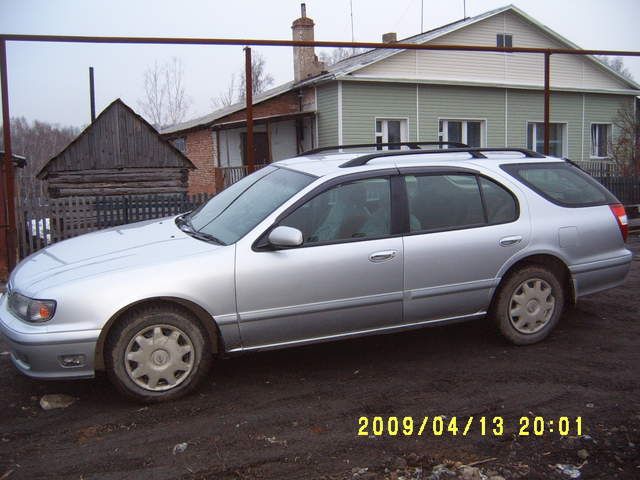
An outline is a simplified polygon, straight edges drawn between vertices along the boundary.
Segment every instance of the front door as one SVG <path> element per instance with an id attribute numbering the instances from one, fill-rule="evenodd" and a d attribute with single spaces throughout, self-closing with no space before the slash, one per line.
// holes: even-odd
<path id="1" fill-rule="evenodd" d="M 270 163 L 269 138 L 266 132 L 254 132 L 254 164 L 258 165 L 261 164 L 266 164 Z M 247 134 L 242 132 L 242 160 L 244 165 L 247 165 Z"/>
<path id="2" fill-rule="evenodd" d="M 398 325 L 402 320 L 403 248 L 401 236 L 392 234 L 390 178 L 378 177 L 344 183 L 323 191 L 299 206 L 277 223 L 299 229 L 303 234 L 304 243 L 301 247 L 275 250 L 257 249 L 241 242 L 238 246 L 236 265 L 237 297 L 240 330 L 244 348 L 252 349 L 336 337 Z"/>

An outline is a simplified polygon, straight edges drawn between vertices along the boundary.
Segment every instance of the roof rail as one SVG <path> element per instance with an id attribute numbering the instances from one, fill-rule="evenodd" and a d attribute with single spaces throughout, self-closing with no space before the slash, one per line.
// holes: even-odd
<path id="1" fill-rule="evenodd" d="M 538 152 L 529 149 L 521 148 L 498 147 L 496 148 L 477 148 L 476 150 L 483 152 L 516 152 L 524 154 L 528 158 L 546 158 L 546 156 Z"/>
<path id="2" fill-rule="evenodd" d="M 388 156 L 399 156 L 410 155 L 431 154 L 456 153 L 468 153 L 473 159 L 487 159 L 483 152 L 516 152 L 521 153 L 528 158 L 546 158 L 545 156 L 537 152 L 521 148 L 449 148 L 445 149 L 412 151 L 388 151 L 372 153 L 354 158 L 340 165 L 340 168 L 346 168 L 365 165 L 372 159 Z"/>
<path id="3" fill-rule="evenodd" d="M 352 144 L 322 147 L 321 147 L 306 151 L 299 155 L 312 155 L 326 151 L 350 149 L 355 148 L 369 148 L 392 147 L 398 147 L 407 146 L 412 149 L 416 150 L 420 150 L 422 146 L 448 146 L 458 148 L 468 148 L 468 145 L 460 142 L 439 141 L 423 142 L 403 142 L 381 143 L 374 143 Z"/>

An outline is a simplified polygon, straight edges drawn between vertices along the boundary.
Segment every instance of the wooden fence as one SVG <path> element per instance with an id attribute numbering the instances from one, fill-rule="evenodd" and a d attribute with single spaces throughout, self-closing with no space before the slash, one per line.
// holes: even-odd
<path id="1" fill-rule="evenodd" d="M 211 195 L 204 194 L 192 195 L 174 194 L 176 195 L 145 195 L 90 197 L 72 197 L 57 199 L 34 198 L 23 201 L 17 207 L 18 242 L 20 259 L 50 244 L 96 230 L 144 220 L 166 217 L 191 210 L 209 199 Z"/>
<path id="2" fill-rule="evenodd" d="M 594 177 L 617 197 L 624 205 L 640 205 L 640 177 L 636 176 L 620 177 L 607 176 L 605 177 Z"/>
<path id="3" fill-rule="evenodd" d="M 624 173 L 619 165 L 611 161 L 577 161 L 576 164 L 591 175 L 597 178 L 611 177 L 622 176 Z"/>

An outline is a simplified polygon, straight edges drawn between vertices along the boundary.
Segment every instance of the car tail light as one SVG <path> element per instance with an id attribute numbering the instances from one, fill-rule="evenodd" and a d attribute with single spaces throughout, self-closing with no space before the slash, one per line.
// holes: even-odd
<path id="1" fill-rule="evenodd" d="M 624 242 L 626 242 L 628 235 L 628 218 L 624 206 L 621 204 L 614 204 L 609 206 L 617 222 Z"/>

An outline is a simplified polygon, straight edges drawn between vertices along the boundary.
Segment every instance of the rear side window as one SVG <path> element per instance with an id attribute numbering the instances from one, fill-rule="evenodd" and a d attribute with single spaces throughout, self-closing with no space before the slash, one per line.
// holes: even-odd
<path id="1" fill-rule="evenodd" d="M 488 223 L 493 224 L 507 223 L 516 220 L 518 216 L 518 209 L 516 201 L 512 194 L 505 189 L 494 182 L 479 176 L 479 180 L 482 191 L 487 213 Z"/>
<path id="2" fill-rule="evenodd" d="M 558 205 L 566 207 L 580 207 L 593 206 L 613 203 L 617 203 L 617 199 L 606 189 L 586 173 L 568 163 L 532 163 L 530 164 L 514 164 L 502 165 L 501 168 L 548 200 Z"/>

